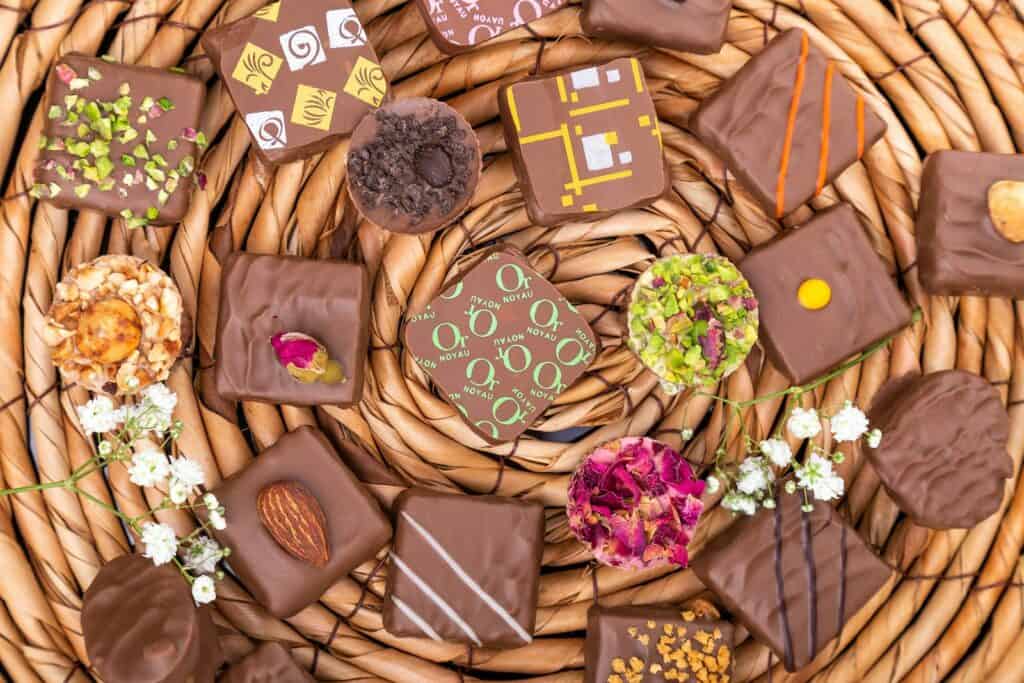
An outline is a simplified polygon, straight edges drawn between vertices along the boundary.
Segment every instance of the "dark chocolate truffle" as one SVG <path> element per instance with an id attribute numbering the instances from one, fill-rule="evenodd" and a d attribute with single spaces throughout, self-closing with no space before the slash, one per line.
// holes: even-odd
<path id="1" fill-rule="evenodd" d="M 285 647 L 278 642 L 265 642 L 254 651 L 239 662 L 231 666 L 221 679 L 219 683 L 315 683 L 315 678 L 299 666 Z"/>
<path id="2" fill-rule="evenodd" d="M 471 49 L 477 45 L 554 12 L 568 4 L 567 0 L 415 0 L 434 42 L 442 50 L 450 54 L 455 54 Z"/>
<path id="3" fill-rule="evenodd" d="M 223 659 L 209 607 L 196 607 L 187 581 L 173 565 L 156 566 L 149 560 L 139 555 L 126 555 L 102 567 L 85 594 L 82 611 L 82 626 L 87 652 L 92 665 L 107 683 L 211 683 Z"/>
<path id="4" fill-rule="evenodd" d="M 410 98 L 398 101 L 365 118 L 353 134 L 348 161 L 350 194 L 357 208 L 369 220 L 387 230 L 403 233 L 425 233 L 445 227 L 455 221 L 467 208 L 479 181 L 482 167 L 482 157 L 479 142 L 469 123 L 456 111 L 442 102 L 425 98 Z"/>
<path id="5" fill-rule="evenodd" d="M 871 423 L 882 431 L 880 446 L 866 450 L 883 484 L 898 506 L 918 525 L 937 529 L 970 528 L 994 514 L 1002 502 L 1006 480 L 1014 471 L 1008 452 L 1009 420 L 998 393 L 985 378 L 962 371 L 952 370 L 897 381 L 884 388 L 871 408 Z"/>
<path id="6" fill-rule="evenodd" d="M 603 38 L 620 38 L 646 45 L 670 48 L 700 54 L 717 53 L 724 45 L 732 0 L 629 0 L 585 0 L 581 22 L 586 33 Z"/>

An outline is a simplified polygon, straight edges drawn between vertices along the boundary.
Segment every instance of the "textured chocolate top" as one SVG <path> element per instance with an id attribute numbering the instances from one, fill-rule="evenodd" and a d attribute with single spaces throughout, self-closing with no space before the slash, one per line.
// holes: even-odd
<path id="1" fill-rule="evenodd" d="M 774 365 L 795 384 L 804 384 L 820 376 L 871 345 L 893 334 L 911 322 L 913 313 L 872 246 L 854 210 L 849 205 L 841 204 L 819 215 L 802 227 L 782 233 L 779 237 L 752 250 L 739 266 L 760 301 L 761 338 Z M 808 279 L 823 279 L 831 289 L 831 301 L 822 309 L 812 311 L 801 304 L 797 296 L 801 285 Z"/>
<path id="2" fill-rule="evenodd" d="M 511 152 L 531 220 L 544 226 L 581 218 L 594 219 L 624 209 L 649 204 L 665 193 L 669 180 L 663 161 L 661 133 L 656 112 L 638 59 L 622 57 L 607 64 L 531 78 L 501 89 L 499 99 L 505 137 Z"/>
<path id="3" fill-rule="evenodd" d="M 620 38 L 647 45 L 664 47 L 701 54 L 717 53 L 724 44 L 732 0 L 633 0 L 626 2 L 619 0 L 585 0 L 581 22 L 586 33 L 604 38 Z"/>
<path id="4" fill-rule="evenodd" d="M 292 657 L 288 649 L 276 642 L 264 642 L 252 653 L 231 667 L 220 679 L 220 683 L 315 683 L 316 679 L 298 665 Z"/>
<path id="5" fill-rule="evenodd" d="M 341 461 L 323 434 L 309 426 L 287 434 L 258 457 L 254 463 L 225 481 L 213 491 L 226 510 L 227 528 L 213 532 L 219 542 L 232 550 L 228 563 L 257 601 L 279 618 L 290 617 L 318 599 L 329 586 L 361 563 L 371 559 L 391 538 L 391 527 L 376 502 Z M 295 481 L 306 488 L 318 502 L 326 518 L 326 535 L 329 557 L 326 566 L 320 568 L 298 559 L 283 548 L 260 521 L 256 506 L 258 493 L 271 483 Z"/>
<path id="6" fill-rule="evenodd" d="M 451 495 L 420 489 L 412 489 L 402 494 L 395 503 L 396 533 L 389 569 L 383 617 L 385 628 L 394 635 L 404 637 L 427 637 L 435 640 L 505 648 L 520 647 L 532 641 L 544 538 L 544 508 L 539 504 L 492 496 Z"/>
<path id="7" fill-rule="evenodd" d="M 930 155 L 924 166 L 921 197 L 916 227 L 920 279 L 927 292 L 938 295 L 970 295 L 1024 297 L 1024 243 L 1013 243 L 996 230 L 988 210 L 988 192 L 991 185 L 1002 180 L 1024 181 L 1024 156 L 952 151 L 941 151 Z"/>
<path id="8" fill-rule="evenodd" d="M 203 34 L 202 45 L 212 58 L 236 106 L 251 131 L 257 152 L 266 162 L 275 164 L 311 156 L 328 148 L 353 130 L 364 115 L 382 105 L 388 93 L 388 83 L 357 14 L 348 0 L 282 0 L 269 5 L 248 17 Z"/>
<path id="9" fill-rule="evenodd" d="M 703 681 L 718 683 L 730 683 L 734 660 L 733 645 L 733 626 L 727 622 L 699 617 L 686 608 L 654 607 L 594 607 L 588 611 L 584 683 L 608 683 L 617 672 L 623 682 L 630 680 L 619 669 L 642 675 L 635 680 L 650 683 L 669 681 Z"/>
<path id="10" fill-rule="evenodd" d="M 368 342 L 369 308 L 369 284 L 364 265 L 335 261 L 323 261 L 292 257 L 236 253 L 227 260 L 223 269 L 216 349 L 216 391 L 229 400 L 248 400 L 296 405 L 350 405 L 360 402 Z M 339 362 L 347 380 L 337 384 L 298 382 L 279 363 L 269 339 L 280 332 L 300 332 L 319 340 L 328 351 L 330 358 Z"/>
<path id="11" fill-rule="evenodd" d="M 453 54 L 468 50 L 479 44 L 558 10 L 568 4 L 568 0 L 415 0 L 434 42 L 441 50 Z"/>
<path id="12" fill-rule="evenodd" d="M 743 517 L 712 541 L 691 564 L 703 584 L 715 592 L 758 640 L 770 647 L 781 660 L 788 671 L 795 671 L 805 666 L 839 634 L 846 623 L 884 586 L 891 572 L 846 522 L 827 504 L 815 501 L 813 513 L 801 512 L 802 496 L 782 494 L 776 510 L 762 509 L 753 517 Z"/>
<path id="13" fill-rule="evenodd" d="M 91 663 L 107 683 L 211 683 L 223 659 L 209 608 L 196 608 L 188 583 L 173 565 L 156 566 L 142 555 L 125 555 L 103 566 L 85 594 L 82 611 L 82 627 L 87 651 Z"/>
<path id="14" fill-rule="evenodd" d="M 810 44 L 807 34 L 794 28 L 776 37 L 763 51 L 748 62 L 713 95 L 704 101 L 689 123 L 692 130 L 722 158 L 733 173 L 773 217 L 781 218 L 807 202 L 849 167 L 885 134 L 886 126 L 844 78 L 835 63 Z"/>
<path id="15" fill-rule="evenodd" d="M 998 393 L 985 378 L 966 372 L 953 370 L 909 378 L 886 387 L 878 396 L 871 410 L 871 423 L 884 433 L 878 449 L 865 449 L 882 482 L 896 503 L 918 525 L 939 529 L 973 527 L 996 512 L 1002 502 L 1006 479 L 1013 475 L 1013 464 L 1007 452 L 1009 420 Z"/>
<path id="16" fill-rule="evenodd" d="M 35 171 L 35 182 L 48 188 L 42 195 L 63 209 L 93 209 L 115 218 L 123 213 L 131 228 L 144 224 L 165 225 L 179 222 L 188 210 L 199 152 L 196 142 L 206 86 L 196 78 L 169 70 L 120 64 L 78 54 L 64 56 L 50 72 L 47 87 L 47 118 L 42 131 L 48 146 L 40 152 Z M 111 125 L 110 140 L 104 140 L 107 133 L 89 129 L 91 124 L 100 129 L 104 120 Z M 83 157 L 72 152 L 83 141 L 92 147 Z M 106 105 L 128 108 L 123 115 L 103 111 Z M 105 166 L 100 157 L 110 160 L 109 173 L 88 177 Z M 126 130 L 114 129 L 114 121 L 124 115 Z M 60 189 L 55 197 L 48 187 L 52 184 Z M 72 166 L 77 161 L 85 166 L 77 169 Z"/>
<path id="17" fill-rule="evenodd" d="M 597 354 L 597 339 L 585 320 L 548 280 L 532 269 L 521 252 L 498 248 L 447 289 L 421 312 L 406 319 L 405 344 L 419 365 L 428 373 L 444 397 L 457 408 L 468 424 L 480 437 L 491 443 L 512 441 L 525 431 L 565 389 L 572 385 L 587 369 Z"/>

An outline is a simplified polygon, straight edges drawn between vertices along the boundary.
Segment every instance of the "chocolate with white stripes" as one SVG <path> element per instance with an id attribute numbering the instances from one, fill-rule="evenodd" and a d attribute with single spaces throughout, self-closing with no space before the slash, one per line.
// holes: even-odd
<path id="1" fill-rule="evenodd" d="M 399 637 L 424 637 L 439 641 L 463 643 L 477 647 L 516 648 L 532 642 L 544 537 L 544 510 L 540 504 L 493 496 L 454 495 L 413 488 L 402 494 L 395 503 L 396 533 L 390 563 L 383 617 L 386 630 Z"/>
<path id="2" fill-rule="evenodd" d="M 827 503 L 814 502 L 812 512 L 802 511 L 803 496 L 781 494 L 775 509 L 762 509 L 757 515 L 740 519 L 705 547 L 691 565 L 702 582 L 717 595 L 757 639 L 771 648 L 790 672 L 803 668 L 839 634 L 847 622 L 858 613 L 885 584 L 892 571 Z"/>

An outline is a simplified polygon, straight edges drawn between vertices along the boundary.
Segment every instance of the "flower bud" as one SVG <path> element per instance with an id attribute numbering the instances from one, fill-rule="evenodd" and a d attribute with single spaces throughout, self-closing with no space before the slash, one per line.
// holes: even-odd
<path id="1" fill-rule="evenodd" d="M 296 381 L 309 384 L 318 382 L 328 384 L 337 384 L 346 380 L 340 364 L 330 359 L 326 348 L 317 339 L 297 332 L 275 334 L 271 341 L 279 362 Z"/>

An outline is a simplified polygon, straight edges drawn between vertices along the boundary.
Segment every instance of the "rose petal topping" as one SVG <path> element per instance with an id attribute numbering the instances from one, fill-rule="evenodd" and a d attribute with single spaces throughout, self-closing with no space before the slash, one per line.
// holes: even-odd
<path id="1" fill-rule="evenodd" d="M 341 365 L 329 358 L 327 349 L 316 338 L 297 332 L 275 334 L 271 341 L 279 363 L 299 382 L 310 384 L 315 383 L 336 384 L 346 381 Z"/>

